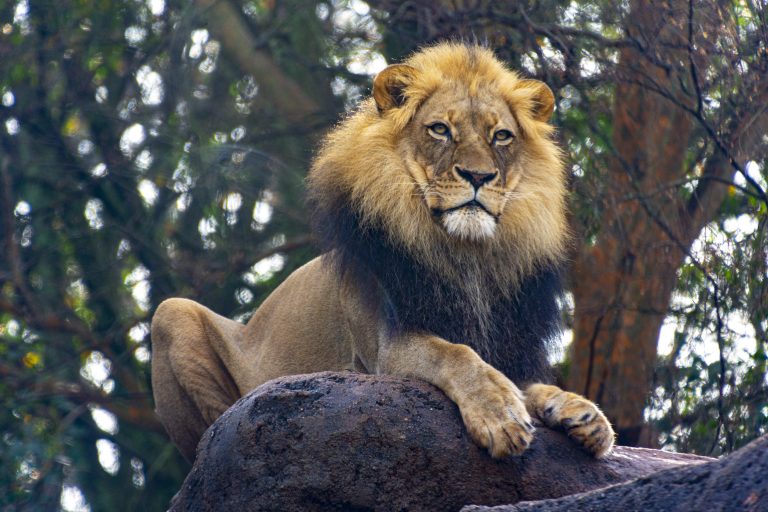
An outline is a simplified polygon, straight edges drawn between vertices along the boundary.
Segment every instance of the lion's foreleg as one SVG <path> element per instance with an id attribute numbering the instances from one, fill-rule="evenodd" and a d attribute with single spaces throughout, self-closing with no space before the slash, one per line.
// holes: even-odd
<path id="1" fill-rule="evenodd" d="M 600 409 L 591 401 L 577 394 L 565 391 L 555 386 L 543 384 L 532 384 L 525 390 L 526 406 L 530 414 L 540 418 L 543 423 L 552 428 L 564 428 L 568 435 L 575 441 L 596 457 L 600 458 L 610 453 L 613 446 L 615 435 L 610 423 Z"/>
<path id="2" fill-rule="evenodd" d="M 522 453 L 530 444 L 534 430 L 525 407 L 523 393 L 503 374 L 486 363 L 468 346 L 448 342 L 435 336 L 415 334 L 404 336 L 400 339 L 390 340 L 379 346 L 378 372 L 422 379 L 439 387 L 458 405 L 465 425 L 472 439 L 496 458 Z"/>

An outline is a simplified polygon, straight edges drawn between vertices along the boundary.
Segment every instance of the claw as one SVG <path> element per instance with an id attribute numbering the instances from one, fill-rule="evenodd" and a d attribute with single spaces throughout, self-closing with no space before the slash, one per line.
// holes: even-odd
<path id="1" fill-rule="evenodd" d="M 502 430 L 507 438 L 510 444 L 510 445 L 517 447 L 514 440 L 512 436 L 508 431 L 506 426 L 502 426 Z"/>
<path id="2" fill-rule="evenodd" d="M 485 426 L 487 431 L 488 439 L 488 450 L 489 452 L 493 457 L 494 453 L 494 443 L 493 436 L 491 432 L 490 428 L 486 423 Z"/>

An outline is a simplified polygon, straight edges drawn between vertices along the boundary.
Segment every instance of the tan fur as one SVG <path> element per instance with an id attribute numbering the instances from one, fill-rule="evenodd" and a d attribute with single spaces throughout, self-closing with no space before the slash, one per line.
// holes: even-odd
<path id="1" fill-rule="evenodd" d="M 373 96 L 328 135 L 310 174 L 309 189 L 318 202 L 342 196 L 365 223 L 381 228 L 390 241 L 456 286 L 469 286 L 454 264 L 457 260 L 476 261 L 500 288 L 513 293 L 520 280 L 538 267 L 561 259 L 567 242 L 565 214 L 565 181 L 560 152 L 551 139 L 553 128 L 546 123 L 553 108 L 553 95 L 543 83 L 521 79 L 502 65 L 487 49 L 459 44 L 441 44 L 418 52 L 403 64 L 389 67 L 376 78 Z M 496 458 L 523 452 L 533 435 L 530 413 L 552 426 L 567 426 L 571 436 L 597 457 L 606 454 L 613 444 L 613 430 L 595 405 L 583 398 L 543 384 L 535 384 L 525 393 L 466 346 L 421 331 L 389 335 L 373 282 L 356 282 L 352 274 L 339 275 L 330 257 L 323 255 L 296 271 L 259 307 L 247 326 L 228 320 L 189 300 L 172 299 L 160 305 L 152 322 L 154 392 L 158 413 L 173 440 L 190 460 L 203 429 L 241 395 L 276 376 L 327 370 L 351 370 L 416 377 L 438 385 L 458 405 L 470 436 Z M 458 149 L 442 171 L 429 159 L 451 143 Z M 454 137 L 448 141 L 428 127 L 436 120 L 448 124 Z M 465 167 L 488 180 L 476 188 L 459 172 Z M 513 132 L 515 138 L 497 145 L 494 134 L 503 129 Z M 502 148 L 510 156 L 499 169 Z M 474 198 L 483 208 L 465 206 Z"/>

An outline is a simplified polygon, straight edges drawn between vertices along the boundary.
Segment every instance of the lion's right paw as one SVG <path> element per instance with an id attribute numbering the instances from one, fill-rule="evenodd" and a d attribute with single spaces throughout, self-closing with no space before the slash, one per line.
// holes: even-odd
<path id="1" fill-rule="evenodd" d="M 518 455 L 525 451 L 532 441 L 534 429 L 524 403 L 522 394 L 518 388 L 498 371 L 492 370 L 479 386 L 479 390 L 459 405 L 463 420 L 470 436 L 479 446 L 487 448 L 492 458 L 501 458 L 511 455 Z"/>

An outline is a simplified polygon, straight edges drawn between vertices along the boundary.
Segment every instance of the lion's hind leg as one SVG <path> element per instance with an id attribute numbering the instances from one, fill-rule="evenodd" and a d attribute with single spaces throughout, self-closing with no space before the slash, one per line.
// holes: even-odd
<path id="1" fill-rule="evenodd" d="M 608 420 L 596 404 L 578 394 L 567 392 L 555 386 L 543 384 L 532 384 L 525 390 L 526 400 L 526 407 L 531 415 L 538 417 L 546 425 L 553 428 L 563 428 L 571 439 L 575 441 L 595 457 L 600 458 L 610 453 L 614 443 L 615 434 Z"/>
<path id="2" fill-rule="evenodd" d="M 241 396 L 235 379 L 223 360 L 236 346 L 235 338 L 242 325 L 219 316 L 196 302 L 184 299 L 168 299 L 160 305 L 153 318 L 151 330 L 152 346 L 152 381 L 156 412 L 172 440 L 188 460 L 194 460 L 196 446 L 205 429 Z"/>

